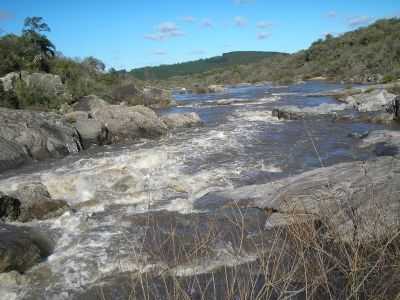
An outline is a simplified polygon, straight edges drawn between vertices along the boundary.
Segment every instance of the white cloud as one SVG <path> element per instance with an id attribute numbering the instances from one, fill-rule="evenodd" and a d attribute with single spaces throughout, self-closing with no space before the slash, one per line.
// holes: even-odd
<path id="1" fill-rule="evenodd" d="M 337 16 L 337 12 L 335 11 L 329 11 L 327 14 L 328 17 L 331 18 L 336 18 Z"/>
<path id="2" fill-rule="evenodd" d="M 266 29 L 271 27 L 274 25 L 270 22 L 265 21 L 261 21 L 257 23 L 257 27 L 261 29 Z"/>
<path id="3" fill-rule="evenodd" d="M 190 23 L 192 23 L 196 21 L 196 20 L 197 19 L 192 16 L 186 16 L 181 19 L 184 21 Z"/>
<path id="4" fill-rule="evenodd" d="M 175 23 L 171 22 L 163 22 L 157 26 L 156 31 L 155 33 L 145 35 L 144 38 L 147 39 L 157 41 L 161 41 L 166 40 L 170 38 L 182 36 L 184 35 L 184 32 L 183 32 L 179 29 Z"/>
<path id="5" fill-rule="evenodd" d="M 260 40 L 264 40 L 270 37 L 271 35 L 270 33 L 264 32 L 259 32 L 257 35 L 257 39 Z"/>
<path id="6" fill-rule="evenodd" d="M 247 19 L 241 16 L 238 16 L 234 18 L 235 25 L 239 27 L 243 27 L 247 25 Z"/>
<path id="7" fill-rule="evenodd" d="M 157 50 L 153 52 L 154 55 L 161 56 L 167 55 L 167 52 L 164 50 Z"/>
<path id="8" fill-rule="evenodd" d="M 238 5 L 243 4 L 247 4 L 255 2 L 255 0 L 233 0 L 234 3 Z"/>
<path id="9" fill-rule="evenodd" d="M 349 19 L 348 20 L 348 25 L 351 27 L 356 27 L 363 26 L 367 25 L 373 21 L 373 20 L 371 17 L 367 16 L 356 16 L 358 17 L 353 17 Z"/>
<path id="10" fill-rule="evenodd" d="M 201 24 L 203 27 L 210 28 L 214 26 L 212 20 L 208 19 L 203 19 L 201 23 Z"/>

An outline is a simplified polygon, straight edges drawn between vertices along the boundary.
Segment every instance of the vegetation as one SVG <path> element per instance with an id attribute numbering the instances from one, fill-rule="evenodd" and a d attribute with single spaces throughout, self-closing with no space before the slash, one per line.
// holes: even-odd
<path id="1" fill-rule="evenodd" d="M 71 95 L 72 100 L 64 97 L 60 97 L 49 94 L 45 89 L 37 86 L 32 87 L 22 80 L 22 76 L 13 83 L 14 89 L 6 92 L 0 83 L 0 106 L 19 109 L 26 108 L 45 110 L 50 109 L 58 109 L 63 103 L 73 101 L 83 96 L 95 94 L 111 102 L 115 101 L 115 89 L 128 86 L 136 91 L 144 84 L 125 71 L 117 71 L 113 69 L 107 72 L 105 64 L 97 58 L 89 57 L 81 60 L 68 58 L 57 52 L 55 46 L 45 34 L 51 30 L 41 17 L 32 17 L 25 20 L 21 35 L 8 34 L 0 38 L 0 77 L 13 72 L 21 73 L 22 71 L 53 74 L 59 76 L 66 89 L 66 93 Z M 130 104 L 135 104 L 137 99 L 133 95 L 130 99 Z M 138 102 L 143 102 L 140 98 Z"/>
<path id="2" fill-rule="evenodd" d="M 277 55 L 285 55 L 287 54 L 276 52 L 268 52 L 246 51 L 239 51 L 235 52 L 225 53 L 221 56 L 211 57 L 211 58 L 169 65 L 163 65 L 155 67 L 146 67 L 132 70 L 130 73 L 136 77 L 143 80 L 161 80 L 170 78 L 174 76 L 182 76 L 196 74 L 220 68 L 230 67 L 239 65 L 259 62 L 263 59 L 276 56 Z"/>
<path id="3" fill-rule="evenodd" d="M 370 26 L 346 33 L 337 37 L 330 35 L 313 43 L 309 48 L 291 55 L 274 55 L 256 63 L 224 66 L 216 69 L 211 69 L 201 73 L 195 73 L 185 76 L 177 76 L 157 83 L 166 86 L 184 86 L 189 88 L 199 84 L 235 84 L 243 82 L 256 83 L 254 82 L 271 81 L 285 84 L 301 80 L 306 80 L 321 76 L 333 81 L 358 82 L 379 82 L 386 83 L 400 78 L 400 19 L 393 18 L 380 20 Z"/>

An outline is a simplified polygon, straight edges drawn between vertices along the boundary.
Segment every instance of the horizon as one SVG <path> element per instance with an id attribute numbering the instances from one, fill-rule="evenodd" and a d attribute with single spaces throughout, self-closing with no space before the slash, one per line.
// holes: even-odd
<path id="1" fill-rule="evenodd" d="M 33 4 L 26 0 L 17 1 L 5 0 L 0 6 L 0 32 L 20 34 L 25 16 L 42 16 L 51 29 L 48 36 L 56 46 L 58 51 L 71 58 L 81 58 L 92 56 L 100 59 L 110 68 L 130 70 L 143 67 L 174 64 L 217 56 L 230 52 L 243 51 L 257 51 L 294 53 L 310 46 L 313 41 L 323 38 L 327 34 L 338 35 L 370 24 L 379 19 L 400 16 L 400 4 L 395 1 L 384 1 L 380 3 L 370 0 L 361 3 L 355 0 L 348 1 L 336 0 L 329 3 L 314 3 L 310 0 L 297 3 L 290 3 L 290 12 L 286 7 L 288 2 L 273 3 L 257 0 L 225 0 L 218 3 L 208 1 L 198 4 L 176 1 L 168 3 L 156 1 L 157 11 L 153 9 L 154 3 L 139 1 L 135 4 L 125 0 L 121 0 L 111 4 L 104 0 L 81 3 L 75 0 L 64 3 L 54 3 L 48 0 Z"/>

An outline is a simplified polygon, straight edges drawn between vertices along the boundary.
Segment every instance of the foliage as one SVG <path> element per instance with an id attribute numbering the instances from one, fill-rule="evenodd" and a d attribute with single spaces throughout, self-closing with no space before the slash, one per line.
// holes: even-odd
<path id="1" fill-rule="evenodd" d="M 272 57 L 276 55 L 282 55 L 282 53 L 272 52 L 241 51 L 240 51 L 238 52 L 225 53 L 221 56 L 218 56 L 206 59 L 202 59 L 194 61 L 169 65 L 163 65 L 155 67 L 146 67 L 132 70 L 131 73 L 136 77 L 143 80 L 152 80 L 167 79 L 176 76 L 181 76 L 194 74 L 212 70 L 217 68 L 234 66 L 242 64 L 247 64 L 257 62 L 268 57 Z"/>

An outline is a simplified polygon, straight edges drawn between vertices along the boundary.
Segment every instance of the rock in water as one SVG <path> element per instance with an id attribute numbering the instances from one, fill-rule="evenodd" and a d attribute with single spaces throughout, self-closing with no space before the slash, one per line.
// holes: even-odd
<path id="1" fill-rule="evenodd" d="M 21 222 L 27 222 L 35 219 L 42 220 L 62 214 L 68 208 L 68 204 L 62 200 L 56 200 L 52 199 L 46 188 L 43 184 L 39 183 L 31 183 L 27 184 L 24 184 L 18 187 L 17 191 L 16 191 L 9 195 L 10 196 L 18 200 L 20 204 L 18 217 L 16 219 Z"/>
<path id="2" fill-rule="evenodd" d="M 336 116 L 336 112 L 342 111 L 351 107 L 345 104 L 322 104 L 315 107 L 308 107 L 302 108 L 295 106 L 284 106 L 277 108 L 273 109 L 272 115 L 280 119 L 285 119 L 292 120 L 303 119 L 308 117 L 325 116 Z"/>
<path id="3" fill-rule="evenodd" d="M 18 199 L 8 196 L 0 192 L 0 221 L 14 221 L 18 219 L 20 215 L 21 211 L 20 212 L 21 203 Z"/>
<path id="4" fill-rule="evenodd" d="M 39 263 L 49 255 L 52 249 L 51 242 L 47 240 L 40 234 L 27 227 L 22 227 L 3 224 L 0 223 L 0 273 L 14 271 L 22 273 Z"/>
<path id="5" fill-rule="evenodd" d="M 177 113 L 169 114 L 162 117 L 162 119 L 166 125 L 170 128 L 190 127 L 197 126 L 203 123 L 202 122 L 202 121 L 198 114 L 194 112 L 190 113 L 185 113 L 181 114 Z"/>
<path id="6" fill-rule="evenodd" d="M 52 157 L 59 157 L 80 151 L 81 147 L 78 133 L 71 125 L 62 120 L 61 116 L 51 113 L 45 113 L 21 110 L 16 110 L 0 108 L 0 144 L 1 142 L 0 157 L 1 171 L 16 166 L 29 158 L 31 158 L 39 160 Z M 7 153 L 12 153 L 13 149 L 15 153 L 8 159 L 3 156 Z"/>
<path id="7" fill-rule="evenodd" d="M 225 206 L 229 204 L 256 207 L 289 216 L 293 221 L 298 217 L 304 220 L 304 215 L 327 221 L 336 233 L 345 240 L 371 240 L 384 238 L 389 229 L 400 225 L 400 204 L 397 191 L 400 187 L 400 160 L 392 157 L 382 157 L 372 161 L 362 162 L 344 163 L 325 168 L 318 169 L 295 176 L 262 185 L 247 186 L 236 189 L 213 193 L 207 195 L 204 201 L 210 201 L 213 197 Z M 202 198 L 195 202 L 194 208 L 202 207 Z"/>
<path id="8" fill-rule="evenodd" d="M 92 145 L 103 145 L 110 144 L 111 140 L 107 127 L 102 123 L 96 120 L 92 119 L 85 120 L 78 120 L 74 125 L 80 135 L 82 144 L 85 150 Z"/>
<path id="9" fill-rule="evenodd" d="M 383 89 L 377 89 L 367 93 L 363 93 L 350 96 L 344 99 L 343 101 L 354 106 L 358 111 L 363 112 L 382 111 L 386 111 L 387 108 L 392 105 L 394 99 L 395 99 L 396 95 L 390 93 Z"/>

